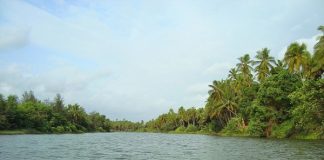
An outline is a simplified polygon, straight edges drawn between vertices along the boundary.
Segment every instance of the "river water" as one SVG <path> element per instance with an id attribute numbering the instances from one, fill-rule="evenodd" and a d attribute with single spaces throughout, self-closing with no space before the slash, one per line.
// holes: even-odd
<path id="1" fill-rule="evenodd" d="M 242 160 L 267 159 L 290 159 L 294 160 L 299 159 L 303 160 L 310 159 L 324 159 L 324 141 L 288 140 L 249 138 L 224 137 L 201 135 L 179 134 L 143 133 L 131 133 L 116 132 L 112 133 L 100 133 L 49 135 L 0 135 L 0 160 L 17 160 L 26 159 L 30 160 L 45 159 L 128 159 L 136 160 L 157 159 L 163 159 L 170 160 L 174 159 L 181 160 L 191 159 L 214 160 L 233 160 L 237 159 Z"/>

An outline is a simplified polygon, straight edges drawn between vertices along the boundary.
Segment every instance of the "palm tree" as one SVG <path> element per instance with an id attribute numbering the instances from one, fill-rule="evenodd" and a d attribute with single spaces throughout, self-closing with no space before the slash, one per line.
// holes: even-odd
<path id="1" fill-rule="evenodd" d="M 240 63 L 237 64 L 238 69 L 241 74 L 242 74 L 244 81 L 244 83 L 248 85 L 249 87 L 252 82 L 252 77 L 251 70 L 253 70 L 253 67 L 252 69 L 251 65 L 253 61 L 250 58 L 249 54 L 245 54 L 245 55 L 239 58 Z"/>
<path id="2" fill-rule="evenodd" d="M 231 87 L 232 87 L 236 94 L 240 95 L 241 84 L 243 81 L 242 75 L 240 74 L 238 74 L 238 70 L 236 68 L 232 68 L 229 72 L 228 79 L 229 79 L 231 83 Z"/>
<path id="3" fill-rule="evenodd" d="M 298 73 L 302 73 L 307 67 L 310 55 L 308 51 L 307 52 L 307 47 L 305 43 L 300 44 L 296 42 L 291 44 L 288 47 L 284 57 L 284 62 L 288 67 L 288 69 L 292 74 L 293 72 Z"/>
<path id="4" fill-rule="evenodd" d="M 238 70 L 236 68 L 232 68 L 229 72 L 228 78 L 231 80 L 237 80 L 238 76 Z"/>
<path id="5" fill-rule="evenodd" d="M 85 120 L 85 116 L 86 114 L 83 108 L 77 104 L 73 104 L 75 105 L 68 105 L 67 113 L 70 120 L 75 124 L 80 124 Z"/>
<path id="6" fill-rule="evenodd" d="M 233 117 L 237 115 L 236 113 L 238 105 L 237 106 L 236 100 L 237 102 L 237 97 L 233 91 L 234 90 L 231 85 L 231 80 L 226 80 L 224 81 L 214 81 L 214 84 L 209 86 L 213 88 L 211 89 L 209 93 L 210 93 L 210 98 L 209 96 L 208 102 L 206 106 L 206 112 L 211 119 L 216 119 L 223 125 L 221 126 L 225 126 L 228 121 Z"/>
<path id="7" fill-rule="evenodd" d="M 316 78 L 320 78 L 324 71 L 324 26 L 319 26 L 318 30 L 322 31 L 323 33 L 323 35 L 318 37 L 318 42 L 315 44 L 314 49 L 314 54 L 312 60 L 313 58 L 314 65 L 312 69 L 312 71 L 315 75 Z"/>
<path id="8" fill-rule="evenodd" d="M 212 85 L 209 85 L 210 88 L 211 86 L 211 90 L 208 91 L 209 95 L 210 95 L 209 99 L 213 101 L 217 101 L 221 99 L 223 92 L 219 87 L 219 86 L 221 82 L 222 81 L 218 81 L 214 80 Z"/>
<path id="9" fill-rule="evenodd" d="M 180 122 L 182 126 L 185 126 L 184 122 L 185 124 L 185 113 L 186 115 L 184 107 L 182 105 L 178 110 L 178 114 Z"/>
<path id="10" fill-rule="evenodd" d="M 280 72 L 280 71 L 285 69 L 286 67 L 285 63 L 281 60 L 277 60 L 276 62 L 275 60 L 275 67 L 272 68 L 271 73 L 272 74 L 276 74 Z"/>
<path id="11" fill-rule="evenodd" d="M 253 62 L 253 65 L 256 65 L 256 67 L 255 69 L 257 73 L 257 77 L 260 82 L 262 81 L 269 75 L 270 71 L 273 67 L 272 63 L 273 64 L 275 64 L 275 59 L 271 56 L 269 55 L 270 51 L 268 48 L 263 48 L 262 50 L 258 51 L 257 52 L 256 59 L 258 59 Z"/>

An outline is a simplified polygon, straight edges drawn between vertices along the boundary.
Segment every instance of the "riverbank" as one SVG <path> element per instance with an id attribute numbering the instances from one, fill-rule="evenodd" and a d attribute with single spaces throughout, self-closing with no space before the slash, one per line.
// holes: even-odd
<path id="1" fill-rule="evenodd" d="M 48 132 L 43 132 L 33 129 L 20 129 L 16 130 L 0 130 L 0 135 L 14 135 L 31 134 L 74 134 L 91 133 L 109 133 L 107 132 L 52 132 L 54 133 Z"/>
<path id="2" fill-rule="evenodd" d="M 232 133 L 226 132 L 228 133 L 220 132 L 216 132 L 203 130 L 187 132 L 185 131 L 176 131 L 178 130 L 172 131 L 161 132 L 159 131 L 149 131 L 145 130 L 147 131 L 134 131 L 137 132 L 158 133 L 173 134 L 189 134 L 208 135 L 212 136 L 231 137 L 244 137 L 257 138 L 276 139 L 291 139 L 310 140 L 324 140 L 324 136 L 317 132 L 308 133 L 308 134 L 297 133 L 293 134 L 288 137 L 287 137 L 280 135 L 271 135 L 267 137 L 263 137 L 250 135 L 246 133 Z"/>
<path id="3" fill-rule="evenodd" d="M 42 134 L 42 132 L 36 130 L 30 129 L 20 129 L 18 130 L 0 130 L 0 135 L 13 135 L 28 134 Z"/>
<path id="4" fill-rule="evenodd" d="M 263 137 L 253 136 L 246 134 L 245 134 L 231 133 L 233 134 L 208 131 L 204 131 L 202 130 L 190 132 L 182 131 L 168 131 L 164 132 L 158 131 L 143 131 L 137 130 L 139 131 L 126 131 L 128 132 L 147 133 L 155 133 L 174 134 L 188 134 L 207 135 L 212 136 L 231 137 L 250 137 L 257 138 L 286 139 L 293 139 L 312 140 L 324 140 L 324 136 L 320 136 L 318 133 L 302 134 L 296 134 L 289 137 L 283 137 L 275 136 Z M 73 134 L 92 133 L 111 133 L 109 132 L 83 132 L 73 133 L 69 132 L 65 133 L 50 133 L 42 132 L 32 129 L 22 129 L 18 130 L 0 130 L 0 135 L 13 135 L 32 134 Z M 126 132 L 124 131 L 111 131 L 114 132 Z"/>

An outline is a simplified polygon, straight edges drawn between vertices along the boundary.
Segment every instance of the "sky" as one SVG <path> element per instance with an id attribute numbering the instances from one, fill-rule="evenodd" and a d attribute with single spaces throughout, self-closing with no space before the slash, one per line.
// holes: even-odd
<path id="1" fill-rule="evenodd" d="M 311 52 L 317 36 L 321 33 L 316 28 L 324 23 L 324 0 L 230 0 L 226 1 L 218 0 L 206 0 L 202 1 L 190 0 L 163 0 L 159 1 L 145 0 L 114 1 L 90 0 L 52 0 L 47 1 L 29 0 L 24 1 L 14 0 L 0 0 L 0 93 L 4 95 L 14 94 L 20 95 L 25 91 L 32 90 L 39 99 L 52 99 L 58 92 L 62 95 L 66 104 L 77 103 L 84 107 L 87 112 L 96 111 L 102 113 L 112 120 L 125 118 L 132 121 L 149 120 L 172 108 L 185 107 L 204 107 L 208 94 L 208 85 L 214 80 L 220 80 L 226 78 L 230 69 L 238 62 L 237 58 L 248 52 L 253 58 L 257 51 L 267 46 L 275 58 L 282 58 L 286 48 L 291 42 L 305 42 Z"/>

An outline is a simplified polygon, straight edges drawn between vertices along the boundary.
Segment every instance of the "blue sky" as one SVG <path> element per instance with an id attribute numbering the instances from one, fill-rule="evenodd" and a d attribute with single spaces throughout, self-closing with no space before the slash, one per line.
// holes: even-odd
<path id="1" fill-rule="evenodd" d="M 11 0 L 0 0 L 0 93 L 5 95 L 12 94 L 20 95 L 27 90 L 33 90 L 40 99 L 53 98 L 56 93 L 62 93 L 66 103 L 79 103 L 88 111 L 97 111 L 106 115 L 111 119 L 148 120 L 153 118 L 163 112 L 167 112 L 170 107 L 176 108 L 180 106 L 191 107 L 203 107 L 207 96 L 208 86 L 213 80 L 226 78 L 229 69 L 237 63 L 237 58 L 248 52 L 253 57 L 256 51 L 264 47 L 270 48 L 273 57 L 282 58 L 286 46 L 295 41 L 307 43 L 310 51 L 318 34 L 317 27 L 324 24 L 324 1 L 320 0 L 278 0 L 272 1 L 242 0 L 222 1 L 218 0 L 206 1 L 136 1 L 83 1 L 61 0 L 47 1 L 29 0 L 25 1 Z"/>

